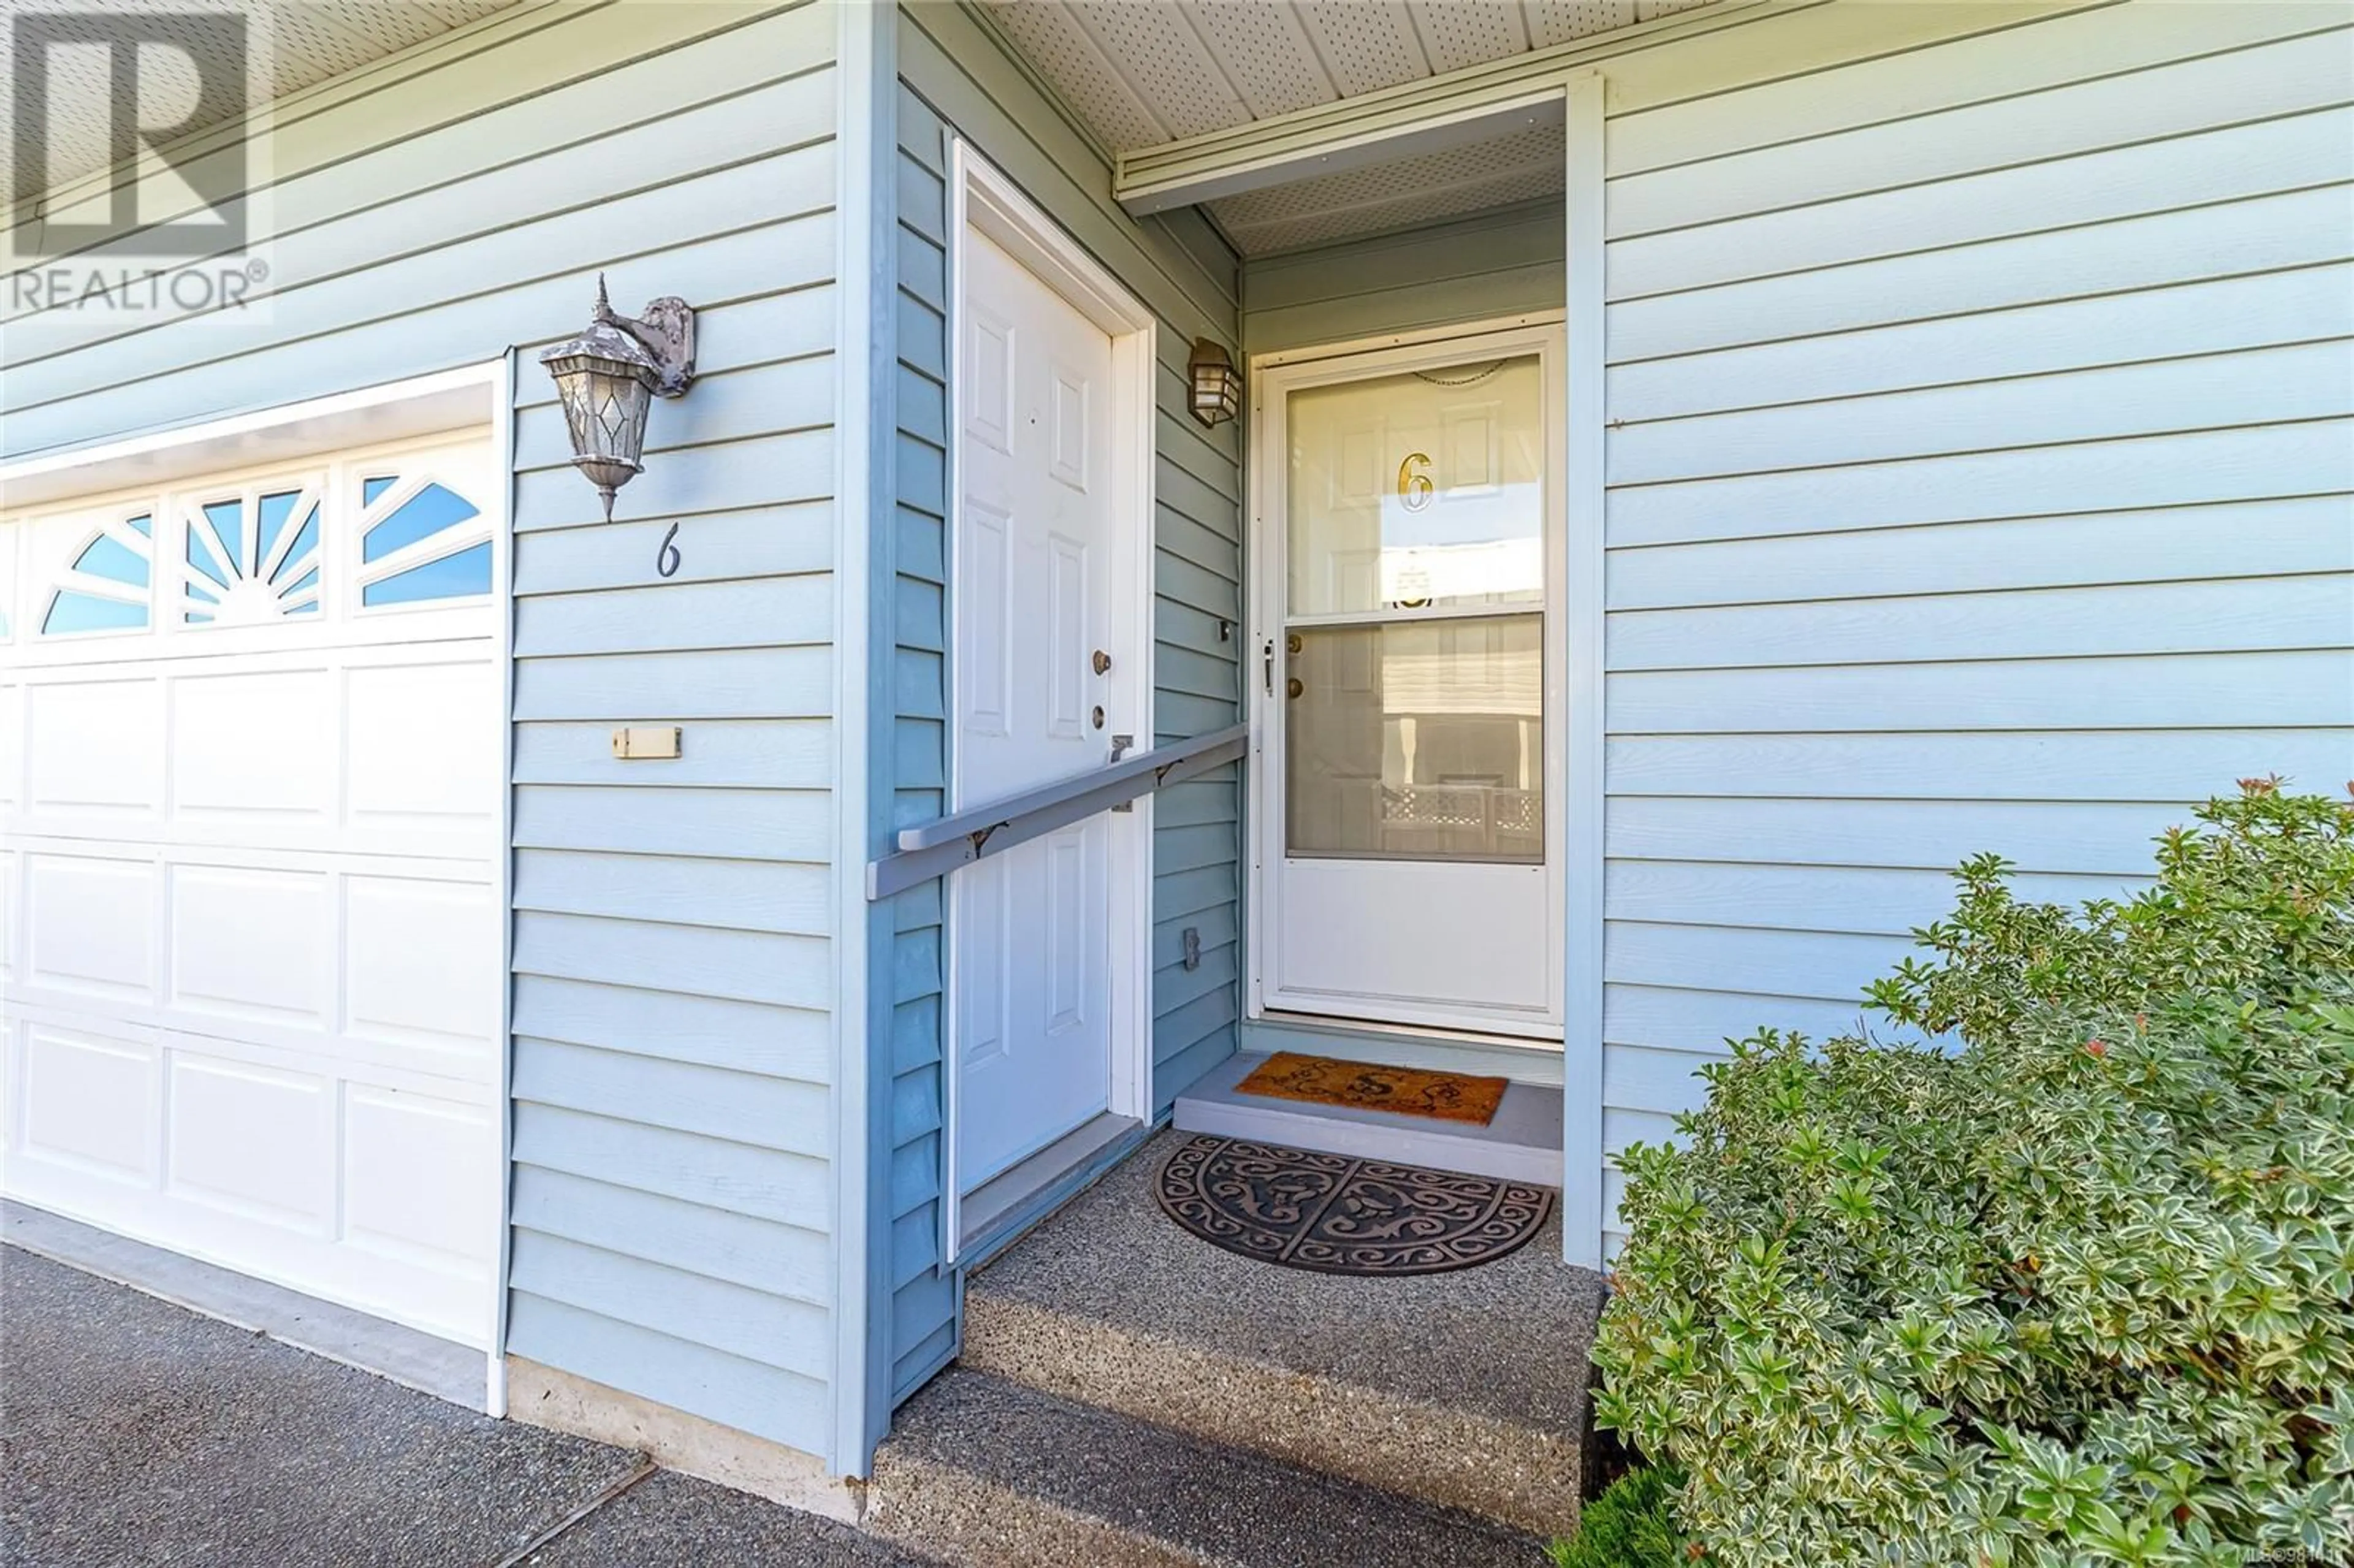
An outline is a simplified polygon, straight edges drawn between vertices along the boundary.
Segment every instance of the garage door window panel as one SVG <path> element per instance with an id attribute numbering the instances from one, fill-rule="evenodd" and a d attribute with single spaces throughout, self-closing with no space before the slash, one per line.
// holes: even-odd
<path id="1" fill-rule="evenodd" d="M 266 622 L 285 617 L 316 613 L 319 554 L 319 496 L 308 486 L 284 486 L 236 497 L 207 500 L 193 510 L 185 524 L 186 573 L 183 584 L 183 624 L 195 627 Z"/>
<path id="2" fill-rule="evenodd" d="M 364 609 L 390 608 L 490 594 L 493 584 L 493 564 L 488 526 L 478 507 L 451 488 L 427 478 L 404 482 L 386 476 L 363 481 L 361 600 Z"/>
<path id="3" fill-rule="evenodd" d="M 76 551 L 52 594 L 41 624 L 44 636 L 143 630 L 149 625 L 152 577 L 151 516 L 145 514 L 103 525 Z"/>

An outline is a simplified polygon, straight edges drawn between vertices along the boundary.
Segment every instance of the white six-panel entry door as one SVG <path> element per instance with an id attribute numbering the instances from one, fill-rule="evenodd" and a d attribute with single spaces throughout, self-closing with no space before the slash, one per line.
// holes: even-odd
<path id="1" fill-rule="evenodd" d="M 1099 493 L 1109 466 L 1109 337 L 983 234 L 973 233 L 965 254 L 963 441 L 958 559 L 958 789 L 960 803 L 978 803 L 1105 765 L 1111 737 L 1109 515 Z M 959 1170 L 969 1189 L 1107 1108 L 1110 1092 L 1108 822 L 1101 814 L 970 866 L 953 881 L 960 1065 Z"/>
<path id="2" fill-rule="evenodd" d="M 1122 747 L 1152 746 L 1149 669 L 1151 319 L 1002 176 L 958 149 L 951 592 L 951 810 L 964 810 L 1106 767 Z M 1131 813 L 1097 815 L 973 863 L 949 878 L 949 1033 L 953 1070 L 949 1106 L 955 1190 L 960 1198 L 1100 1117 L 1140 1115 L 1147 1034 L 1150 801 Z"/>
<path id="3" fill-rule="evenodd" d="M 33 1204 L 473 1345 L 492 1339 L 500 1184 L 503 487 L 487 438 L 440 437 L 91 497 L 0 521 L 0 1189 Z"/>

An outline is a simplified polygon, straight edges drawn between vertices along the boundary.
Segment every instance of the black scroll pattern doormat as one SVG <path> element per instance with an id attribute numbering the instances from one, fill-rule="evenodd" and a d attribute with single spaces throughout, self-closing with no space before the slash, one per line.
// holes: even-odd
<path id="1" fill-rule="evenodd" d="M 1511 1254 L 1538 1234 L 1553 1207 L 1553 1193 L 1546 1188 L 1362 1159 L 1299 1150 L 1212 1136 L 1195 1136 L 1177 1149 L 1158 1173 L 1155 1191 L 1160 1205 L 1182 1228 L 1226 1251 L 1292 1267 L 1351 1276 L 1418 1276 L 1467 1267 Z"/>

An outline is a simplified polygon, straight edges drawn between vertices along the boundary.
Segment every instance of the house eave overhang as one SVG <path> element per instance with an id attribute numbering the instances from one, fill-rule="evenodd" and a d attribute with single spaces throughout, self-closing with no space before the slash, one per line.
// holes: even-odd
<path id="1" fill-rule="evenodd" d="M 1588 37 L 1119 155 L 1113 196 L 1129 213 L 1140 217 L 1314 177 L 1451 149 L 1561 119 L 1563 85 L 1571 75 L 1610 58 L 1755 20 L 1765 11 L 1799 9 L 1821 0 L 1718 0 L 1717 4 Z"/>
<path id="2" fill-rule="evenodd" d="M 306 5 L 306 0 L 207 0 L 179 12 L 122 9 L 144 21 L 143 43 L 171 47 L 178 32 L 213 18 L 254 11 L 263 42 L 253 47 L 245 90 L 231 113 L 186 126 L 164 144 L 152 144 L 143 137 L 128 160 L 113 161 L 111 131 L 83 127 L 69 143 L 47 149 L 45 177 L 37 179 L 0 160 L 0 236 L 111 198 L 116 189 L 135 185 L 174 167 L 239 145 L 329 107 L 376 93 L 463 52 L 558 21 L 578 0 L 495 0 L 495 4 L 460 5 L 446 22 L 413 42 L 371 36 L 329 7 Z M 311 57 L 292 39 L 275 43 L 267 5 L 305 5 L 311 24 L 337 35 L 343 46 L 332 56 Z"/>

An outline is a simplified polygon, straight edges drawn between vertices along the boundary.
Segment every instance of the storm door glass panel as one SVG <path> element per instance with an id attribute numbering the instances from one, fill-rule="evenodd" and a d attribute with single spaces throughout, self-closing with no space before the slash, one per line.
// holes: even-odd
<path id="1" fill-rule="evenodd" d="M 1289 402 L 1290 474 L 1288 493 L 1288 609 L 1294 618 L 1362 616 L 1393 610 L 1541 605 L 1543 595 L 1543 440 L 1540 360 L 1532 355 L 1424 372 L 1412 372 L 1296 392 Z"/>
<path id="2" fill-rule="evenodd" d="M 1288 708 L 1288 852 L 1293 856 L 1542 863 L 1543 856 L 1542 617 L 1520 615 L 1308 629 L 1298 632 Z"/>
<path id="3" fill-rule="evenodd" d="M 1288 856 L 1539 864 L 1544 860 L 1543 630 L 1545 514 L 1541 361 L 1533 355 L 1366 379 L 1294 392 L 1288 406 L 1285 832 Z"/>

